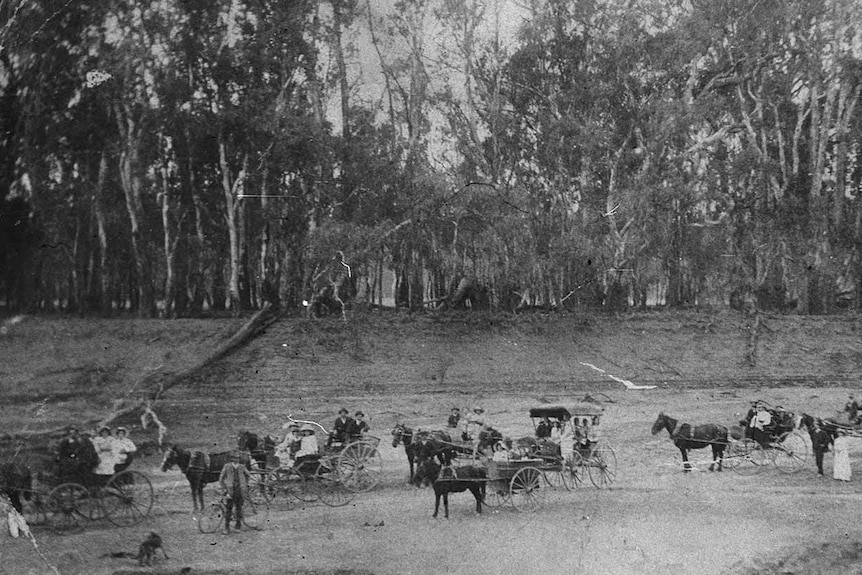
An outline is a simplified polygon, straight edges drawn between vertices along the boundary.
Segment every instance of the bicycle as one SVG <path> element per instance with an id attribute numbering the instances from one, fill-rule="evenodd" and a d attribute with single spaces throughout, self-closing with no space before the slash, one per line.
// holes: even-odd
<path id="1" fill-rule="evenodd" d="M 242 521 L 243 525 L 254 530 L 262 530 L 268 518 L 269 512 L 269 504 L 267 500 L 262 498 L 245 497 L 243 502 Z M 225 526 L 225 516 L 227 509 L 227 496 L 223 494 L 219 501 L 212 503 L 209 507 L 199 518 L 197 522 L 199 531 L 206 534 L 214 533 Z"/>

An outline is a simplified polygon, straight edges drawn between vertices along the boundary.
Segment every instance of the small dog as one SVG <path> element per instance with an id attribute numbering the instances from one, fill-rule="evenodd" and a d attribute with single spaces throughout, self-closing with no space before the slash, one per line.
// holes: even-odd
<path id="1" fill-rule="evenodd" d="M 153 559 L 154 559 L 156 550 L 161 549 L 165 559 L 169 559 L 164 549 L 162 539 L 156 532 L 150 532 L 140 545 L 137 557 L 140 566 L 151 565 Z"/>

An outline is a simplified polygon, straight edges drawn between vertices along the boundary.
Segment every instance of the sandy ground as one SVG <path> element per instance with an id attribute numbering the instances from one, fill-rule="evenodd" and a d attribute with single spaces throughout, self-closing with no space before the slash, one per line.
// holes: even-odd
<path id="1" fill-rule="evenodd" d="M 816 476 L 813 462 L 799 474 L 785 475 L 772 467 L 752 476 L 706 471 L 707 452 L 693 454 L 701 470 L 686 474 L 679 470 L 677 453 L 665 434 L 651 437 L 649 429 L 660 409 L 689 421 L 732 424 L 746 408 L 748 396 L 703 390 L 680 392 L 654 390 L 622 393 L 616 403 L 607 404 L 602 424 L 603 438 L 616 448 L 618 459 L 617 480 L 611 489 L 599 490 L 588 483 L 574 492 L 550 492 L 546 507 L 536 513 L 521 513 L 509 507 L 476 515 L 470 494 L 452 495 L 449 519 L 432 519 L 433 492 L 405 486 L 407 467 L 403 451 L 382 443 L 385 475 L 381 485 L 371 493 L 360 495 L 348 507 L 331 509 L 319 503 L 288 505 L 284 500 L 273 503 L 266 529 L 225 535 L 201 535 L 189 511 L 188 489 L 178 472 L 161 473 L 156 458 L 141 467 L 156 483 L 159 500 L 148 523 L 124 530 L 94 523 L 78 534 L 58 536 L 38 530 L 41 551 L 64 573 L 108 574 L 137 567 L 132 560 L 99 558 L 110 551 L 132 550 L 148 529 L 157 530 L 165 538 L 170 559 L 157 561 L 155 572 L 178 573 L 183 566 L 192 567 L 192 572 L 275 573 L 478 574 L 517 573 L 571 574 L 576 573 L 721 573 L 754 571 L 791 554 L 800 547 L 860 540 L 857 508 L 861 499 L 857 482 L 847 484 Z M 846 396 L 847 389 L 761 388 L 760 398 L 825 414 Z M 532 429 L 526 414 L 530 401 L 489 403 L 489 410 L 507 435 L 522 436 Z M 3 564 L 8 573 L 49 573 L 24 541 L 3 542 Z"/>

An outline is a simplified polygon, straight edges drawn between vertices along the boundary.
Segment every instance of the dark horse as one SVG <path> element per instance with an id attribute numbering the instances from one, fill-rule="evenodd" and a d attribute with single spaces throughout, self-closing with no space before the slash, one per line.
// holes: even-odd
<path id="1" fill-rule="evenodd" d="M 262 439 L 256 434 L 249 431 L 244 430 L 239 432 L 237 440 L 238 450 L 245 452 L 249 452 L 251 457 L 256 462 L 258 469 L 266 469 L 268 459 L 275 455 L 276 439 L 269 435 L 265 435 Z"/>
<path id="2" fill-rule="evenodd" d="M 683 459 L 685 472 L 690 471 L 690 465 L 688 461 L 688 451 L 692 449 L 701 449 L 711 445 L 713 457 L 713 461 L 708 470 L 713 471 L 716 460 L 718 464 L 718 471 L 722 471 L 722 463 L 724 450 L 728 443 L 728 430 L 725 426 L 714 424 L 693 425 L 686 423 L 680 423 L 675 419 L 660 412 L 651 430 L 653 436 L 663 429 L 667 430 L 674 443 L 680 451 Z"/>
<path id="3" fill-rule="evenodd" d="M 417 486 L 430 483 L 433 487 L 435 494 L 435 506 L 433 517 L 437 518 L 441 496 L 444 504 L 444 517 L 449 519 L 448 494 L 462 492 L 469 490 L 473 495 L 476 501 L 476 512 L 482 514 L 482 503 L 485 496 L 487 477 L 486 470 L 482 468 L 473 466 L 452 467 L 450 466 L 442 467 L 430 457 L 419 464 L 413 482 Z"/>
<path id="4" fill-rule="evenodd" d="M 32 475 L 29 468 L 16 462 L 5 462 L 0 465 L 0 491 L 8 496 L 14 508 L 21 514 L 23 508 L 22 499 L 30 501 L 32 493 Z"/>
<path id="5" fill-rule="evenodd" d="M 420 463 L 425 459 L 437 458 L 441 464 L 448 465 L 454 457 L 457 448 L 452 442 L 451 438 L 446 432 L 437 430 L 430 431 L 414 430 L 400 423 L 393 428 L 391 433 L 393 437 L 392 446 L 396 447 L 400 444 L 404 445 L 410 468 L 410 483 L 413 479 L 416 462 Z"/>
<path id="6" fill-rule="evenodd" d="M 193 503 L 193 511 L 204 510 L 203 489 L 206 484 L 218 482 L 223 466 L 230 461 L 231 452 L 208 454 L 201 451 L 187 451 L 175 445 L 170 445 L 165 453 L 161 468 L 165 472 L 176 464 L 188 480 L 191 488 Z M 251 470 L 251 459 L 247 453 L 241 453 L 240 462 Z"/>

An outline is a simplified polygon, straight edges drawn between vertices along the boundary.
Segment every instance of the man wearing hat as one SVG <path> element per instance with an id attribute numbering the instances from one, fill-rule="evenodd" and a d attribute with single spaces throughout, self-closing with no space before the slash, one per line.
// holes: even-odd
<path id="1" fill-rule="evenodd" d="M 319 446 L 316 437 L 314 427 L 310 424 L 304 424 L 301 429 L 302 436 L 300 443 L 300 447 L 296 454 L 295 465 L 296 469 L 302 472 L 311 472 L 316 469 L 316 465 L 307 465 L 316 462 L 319 458 Z M 307 468 L 303 470 L 303 465 Z"/>
<path id="2" fill-rule="evenodd" d="M 98 456 L 91 441 L 87 438 L 80 435 L 77 427 L 70 427 L 66 435 L 58 446 L 57 459 L 59 473 L 61 481 L 80 482 L 82 476 L 91 473 L 93 469 L 98 463 Z"/>
<path id="3" fill-rule="evenodd" d="M 473 442 L 473 458 L 477 457 L 480 440 L 481 432 L 493 428 L 486 417 L 484 407 L 478 406 L 473 408 L 472 412 L 466 416 L 465 430 L 463 438 L 471 438 Z M 469 429 L 471 425 L 475 427 L 475 432 L 470 433 Z"/>
<path id="4" fill-rule="evenodd" d="M 370 430 L 370 426 L 364 418 L 365 414 L 361 411 L 356 411 L 354 419 L 350 420 L 349 426 L 347 431 L 348 439 L 351 441 L 355 441 L 360 439 Z"/>
<path id="5" fill-rule="evenodd" d="M 341 408 L 338 413 L 338 417 L 333 424 L 333 429 L 327 442 L 327 447 L 331 446 L 333 442 L 343 443 L 347 441 L 349 430 L 355 421 L 349 417 L 349 411 L 345 408 Z"/>
<path id="6" fill-rule="evenodd" d="M 235 508 L 235 529 L 240 531 L 242 523 L 242 509 L 250 478 L 250 471 L 240 463 L 240 453 L 234 450 L 230 455 L 230 461 L 223 466 L 219 479 L 219 483 L 226 498 L 225 513 L 225 522 L 224 533 L 228 534 L 233 513 Z"/>

